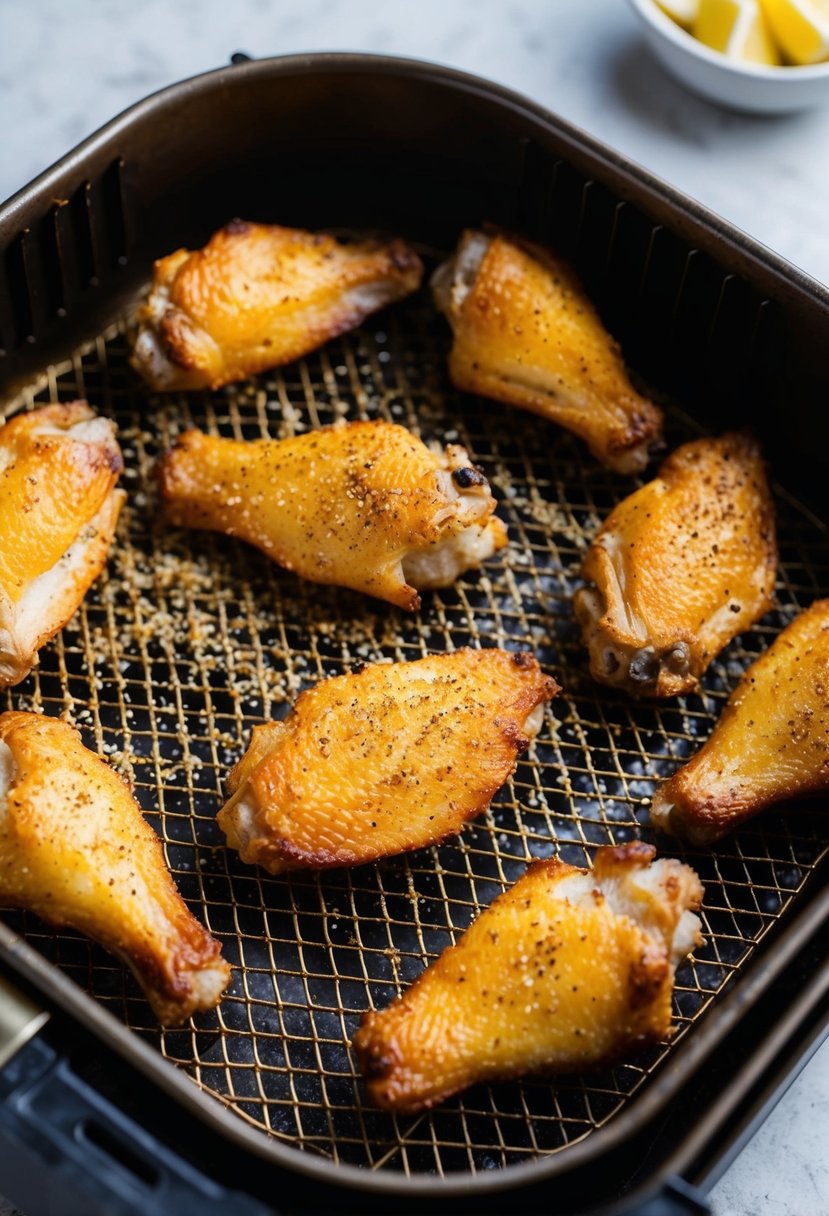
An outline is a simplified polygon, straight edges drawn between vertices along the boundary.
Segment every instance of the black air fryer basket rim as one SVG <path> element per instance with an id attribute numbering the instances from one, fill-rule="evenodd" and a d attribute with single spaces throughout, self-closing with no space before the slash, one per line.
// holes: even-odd
<path id="1" fill-rule="evenodd" d="M 607 181 L 623 198 L 627 197 L 713 255 L 781 299 L 796 297 L 829 318 L 829 289 L 692 200 L 536 104 L 507 89 L 456 70 L 414 60 L 350 53 L 325 52 L 256 61 L 203 74 L 159 91 L 113 119 L 0 208 L 0 242 L 10 240 L 48 211 L 55 199 L 67 195 L 88 177 L 93 166 L 101 167 L 119 156 L 118 140 L 135 128 L 161 121 L 187 96 L 203 98 L 233 87 L 236 80 L 312 74 L 400 76 L 494 102 L 526 125 L 527 135 L 545 133 L 600 181 Z M 775 950 L 751 962 L 732 990 L 718 1000 L 672 1066 L 630 1104 L 623 1115 L 564 1152 L 491 1172 L 442 1178 L 389 1176 L 313 1158 L 256 1131 L 202 1092 L 8 928 L 0 924 L 0 952 L 13 969 L 93 1031 L 189 1109 L 239 1146 L 292 1172 L 322 1183 L 387 1196 L 402 1186 L 408 1196 L 441 1197 L 506 1190 L 563 1173 L 631 1134 L 674 1096 L 807 939 L 827 920 L 829 892 L 816 896 L 811 883 L 811 901 L 801 900 L 775 939 Z"/>

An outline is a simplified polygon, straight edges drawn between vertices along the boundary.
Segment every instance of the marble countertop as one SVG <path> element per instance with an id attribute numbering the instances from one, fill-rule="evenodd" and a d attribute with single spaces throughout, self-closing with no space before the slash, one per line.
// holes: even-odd
<path id="1" fill-rule="evenodd" d="M 728 113 L 693 97 L 666 75 L 644 50 L 634 17 L 622 0 L 391 0 L 293 0 L 145 0 L 139 5 L 121 0 L 0 0 L 0 90 L 4 119 L 0 132 L 0 199 L 10 195 L 93 130 L 133 102 L 178 79 L 225 64 L 233 51 L 242 50 L 256 57 L 307 50 L 366 50 L 437 60 L 488 77 L 523 92 L 698 199 L 824 283 L 829 285 L 829 107 L 773 119 Z M 714 1216 L 826 1216 L 829 1206 L 829 1050 L 827 1043 L 807 1066 L 770 1117 L 711 1192 Z"/>

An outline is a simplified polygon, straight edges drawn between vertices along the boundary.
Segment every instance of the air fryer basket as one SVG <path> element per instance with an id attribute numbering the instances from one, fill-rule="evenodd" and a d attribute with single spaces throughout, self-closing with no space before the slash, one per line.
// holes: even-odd
<path id="1" fill-rule="evenodd" d="M 696 867 L 705 883 L 704 945 L 677 976 L 674 1040 L 612 1069 L 573 1078 L 478 1087 L 419 1118 L 393 1118 L 366 1104 L 347 1044 L 365 1008 L 388 1004 L 533 858 L 553 854 L 586 865 L 598 845 L 649 835 L 645 810 L 655 783 L 705 739 L 739 673 L 797 611 L 829 591 L 829 549 L 818 459 L 825 458 L 828 297 L 816 284 L 521 99 L 451 71 L 361 56 L 314 56 L 245 65 L 177 86 L 129 112 L 6 207 L 1 217 L 0 368 L 10 388 L 5 412 L 82 395 L 119 423 L 130 495 L 107 571 L 27 682 L 6 694 L 8 706 L 71 716 L 90 744 L 125 769 L 161 838 L 180 891 L 225 947 L 235 978 L 220 1008 L 180 1030 L 159 1031 L 126 971 L 90 941 L 12 912 L 1 943 L 10 962 L 186 1105 L 273 1165 L 387 1194 L 476 1185 L 478 1195 L 527 1178 L 526 1162 L 545 1180 L 594 1160 L 673 1102 L 680 1089 L 816 932 L 826 909 L 816 904 L 827 839 L 819 815 L 797 807 L 766 814 L 707 853 L 658 842 Z M 639 704 L 591 684 L 570 607 L 580 557 L 596 527 L 630 483 L 595 466 L 575 440 L 541 420 L 453 391 L 446 375 L 447 328 L 424 292 L 298 363 L 215 393 L 152 396 L 129 369 L 123 317 L 153 258 L 181 244 L 196 245 L 232 215 L 336 230 L 379 228 L 412 238 L 430 263 L 452 246 L 461 228 L 488 218 L 552 243 L 574 261 L 637 374 L 668 406 L 668 444 L 750 421 L 774 458 L 781 552 L 776 608 L 714 663 L 698 697 Z M 541 735 L 485 816 L 444 846 L 353 870 L 271 878 L 226 851 L 214 822 L 227 775 L 257 722 L 284 714 L 302 687 L 360 662 L 491 644 L 531 649 L 564 686 Z M 510 531 L 510 549 L 447 591 L 428 595 L 415 617 L 343 591 L 304 584 L 228 538 L 169 530 L 158 516 L 152 472 L 154 457 L 188 424 L 238 438 L 291 435 L 342 417 L 387 417 L 430 439 L 461 441 L 488 473 Z M 16 934 L 97 1000 L 84 1002 L 18 942 Z M 199 1089 L 172 1076 L 161 1057 L 179 1066 Z"/>

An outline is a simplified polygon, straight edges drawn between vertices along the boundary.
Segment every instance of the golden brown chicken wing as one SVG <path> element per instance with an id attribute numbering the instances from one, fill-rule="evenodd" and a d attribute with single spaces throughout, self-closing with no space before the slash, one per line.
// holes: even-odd
<path id="1" fill-rule="evenodd" d="M 535 412 L 582 437 L 599 462 L 622 473 L 636 473 L 646 465 L 650 451 L 661 443 L 662 413 L 654 404 L 637 393 L 629 381 L 618 346 L 607 333 L 573 270 L 550 250 L 504 233 L 466 230 L 453 257 L 439 268 L 431 280 L 437 307 L 447 315 L 455 337 L 448 366 L 455 387 Z"/>
<path id="2" fill-rule="evenodd" d="M 505 526 L 493 514 L 495 502 L 483 473 L 471 466 L 465 449 L 452 445 L 439 456 L 402 427 L 381 421 L 359 421 L 319 429 L 290 439 L 238 442 L 187 431 L 160 463 L 160 487 L 171 521 L 178 525 L 222 531 L 252 543 L 279 564 L 314 582 L 340 585 L 365 592 L 411 611 L 420 606 L 416 589 L 444 587 L 507 543 Z"/>
<path id="3" fill-rule="evenodd" d="M 301 695 L 287 719 L 255 728 L 250 748 L 232 772 L 228 787 L 232 797 L 219 813 L 218 823 L 242 858 L 277 873 L 292 869 L 352 866 L 438 842 L 481 813 L 514 769 L 518 756 L 541 727 L 544 704 L 560 691 L 554 680 L 543 675 L 533 656 L 494 649 L 462 650 L 409 662 L 373 665 L 343 676 L 327 679 Z"/>
<path id="4" fill-rule="evenodd" d="M 371 313 L 416 291 L 422 278 L 422 265 L 416 254 L 401 240 L 372 240 L 344 243 L 328 235 L 234 220 L 215 234 L 201 251 L 181 249 L 156 262 L 149 296 L 137 313 L 138 328 L 132 363 L 155 390 L 215 388 L 302 357 L 334 337 L 359 325 Z"/>
<path id="5" fill-rule="evenodd" d="M 112 768 L 83 746 L 76 730 L 66 722 L 30 713 L 8 712 L 0 715 L 0 903 L 31 910 L 54 925 L 70 925 L 94 938 L 129 963 L 162 1024 L 179 1024 L 196 1011 L 214 1007 L 228 983 L 231 973 L 218 944 L 188 911 L 167 871 L 161 846 L 124 782 Z"/>
<path id="6" fill-rule="evenodd" d="M 37 651 L 67 623 L 104 565 L 125 494 L 115 488 L 123 465 L 113 422 L 96 416 L 84 400 L 62 405 L 52 405 L 15 416 L 0 429 L 0 687 L 21 681 L 36 663 Z"/>
<path id="7" fill-rule="evenodd" d="M 702 889 L 695 871 L 675 860 L 653 860 L 655 849 L 639 842 L 597 850 L 592 873 L 552 859 L 535 863 L 471 925 L 455 946 L 447 948 L 402 997 L 383 1011 L 366 1014 L 353 1042 L 372 1102 L 405 1115 L 427 1109 L 475 1083 L 513 1078 L 530 1072 L 573 1072 L 604 1064 L 670 1034 L 674 968 L 701 940 L 698 917 L 692 913 L 701 903 Z"/>
<path id="8" fill-rule="evenodd" d="M 616 505 L 600 530 L 583 561 L 582 575 L 592 585 L 576 592 L 574 606 L 590 656 L 590 672 L 596 680 L 638 695 L 665 697 L 692 691 L 713 658 L 736 635 L 757 620 L 771 606 L 777 561 L 773 506 L 758 445 L 750 435 L 738 432 L 684 444 L 665 461 L 656 478 Z"/>
<path id="9" fill-rule="evenodd" d="M 653 824 L 660 829 L 687 837 L 697 844 L 711 844 L 757 812 L 779 801 L 829 791 L 829 600 L 819 601 L 795 618 L 760 658 L 745 671 L 707 742 L 694 757 L 656 791 L 650 813 Z"/>

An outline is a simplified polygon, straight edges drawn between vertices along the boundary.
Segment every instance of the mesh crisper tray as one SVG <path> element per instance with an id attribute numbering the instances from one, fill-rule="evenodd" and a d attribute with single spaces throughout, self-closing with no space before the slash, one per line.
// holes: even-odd
<path id="1" fill-rule="evenodd" d="M 668 773 L 706 737 L 738 675 L 796 611 L 829 590 L 829 550 L 825 530 L 785 494 L 778 494 L 781 559 L 777 608 L 712 664 L 700 695 L 665 703 L 637 703 L 591 683 L 570 605 L 580 558 L 599 522 L 631 485 L 599 468 L 569 435 L 539 419 L 451 391 L 445 371 L 448 332 L 427 301 L 418 298 L 285 370 L 216 393 L 150 398 L 128 366 L 124 334 L 116 328 L 58 369 L 24 405 L 81 396 L 117 420 L 127 465 L 123 484 L 130 493 L 107 569 L 65 631 L 42 652 L 40 667 L 5 699 L 10 706 L 69 716 L 90 744 L 133 778 L 138 799 L 161 836 L 179 889 L 222 944 L 234 968 L 232 987 L 218 1010 L 179 1030 L 159 1031 L 130 974 L 95 944 L 71 932 L 53 932 L 30 914 L 8 913 L 10 925 L 207 1090 L 251 1123 L 284 1141 L 338 1161 L 411 1174 L 485 1170 L 565 1148 L 615 1116 L 682 1042 L 791 902 L 823 852 L 815 817 L 803 810 L 767 813 L 710 852 L 674 851 L 696 867 L 705 883 L 704 945 L 677 975 L 674 1040 L 612 1069 L 571 1079 L 478 1086 L 427 1115 L 397 1119 L 367 1106 L 348 1045 L 363 1010 L 387 1005 L 534 858 L 553 855 L 583 866 L 598 846 L 644 835 L 645 808 L 657 778 Z M 226 851 L 215 821 L 228 771 L 247 745 L 252 725 L 285 712 L 303 687 L 363 660 L 416 658 L 429 652 L 495 644 L 532 650 L 563 686 L 540 735 L 486 815 L 447 844 L 358 869 L 270 877 Z M 235 438 L 290 435 L 339 418 L 391 418 L 430 439 L 463 442 L 490 478 L 510 533 L 510 547 L 448 591 L 425 594 L 421 613 L 413 616 L 349 592 L 302 582 L 241 543 L 212 534 L 171 530 L 159 516 L 153 482 L 153 459 L 189 424 Z M 695 434 L 689 419 L 670 413 L 670 446 Z"/>

